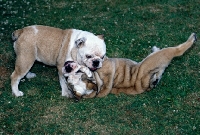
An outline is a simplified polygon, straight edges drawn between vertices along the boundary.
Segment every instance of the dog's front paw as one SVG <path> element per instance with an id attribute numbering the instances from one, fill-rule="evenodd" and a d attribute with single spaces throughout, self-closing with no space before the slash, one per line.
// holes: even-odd
<path id="1" fill-rule="evenodd" d="M 14 93 L 13 91 L 14 96 L 19 97 L 24 95 L 25 94 L 21 91 L 16 92 Z"/>

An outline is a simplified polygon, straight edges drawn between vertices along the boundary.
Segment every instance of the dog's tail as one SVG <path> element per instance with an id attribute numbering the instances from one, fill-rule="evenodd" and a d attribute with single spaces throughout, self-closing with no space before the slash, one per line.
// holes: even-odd
<path id="1" fill-rule="evenodd" d="M 17 30 L 12 33 L 12 40 L 15 41 L 17 40 L 22 33 L 23 31 L 23 29 L 19 29 Z"/>

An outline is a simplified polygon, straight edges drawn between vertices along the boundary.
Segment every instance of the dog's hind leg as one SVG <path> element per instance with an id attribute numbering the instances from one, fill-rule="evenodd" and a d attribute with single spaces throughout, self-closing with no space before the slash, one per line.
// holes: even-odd
<path id="1" fill-rule="evenodd" d="M 158 67 L 157 71 L 154 71 L 153 75 L 150 80 L 149 83 L 150 83 L 149 86 L 150 84 L 150 89 L 154 88 L 158 83 L 160 80 L 165 69 L 165 66 L 166 68 L 173 57 L 184 55 L 182 54 L 193 45 L 193 43 L 197 41 L 197 38 L 195 33 L 192 33 L 186 42 L 177 46 L 178 47 L 170 47 L 165 49 L 165 52 L 163 49 L 163 53 L 161 50 L 161 52 L 164 54 L 168 53 L 168 55 L 166 55 L 169 61 L 167 61 L 165 58 L 166 62 L 165 64 L 161 64 L 156 67 Z M 151 49 L 155 51 L 153 52 L 157 52 L 157 46 L 156 48 L 155 46 Z"/>
<path id="2" fill-rule="evenodd" d="M 196 34 L 194 33 L 192 33 L 186 42 L 183 43 L 175 47 L 170 47 L 159 50 L 154 52 L 145 58 L 140 64 L 139 70 L 136 83 L 137 85 L 137 89 L 146 89 L 148 83 L 151 89 L 152 87 L 152 86 L 157 84 L 161 78 L 163 73 L 164 73 L 165 68 L 167 67 L 173 58 L 177 56 L 181 56 L 186 50 L 190 48 L 197 39 L 196 38 Z M 153 77 L 152 79 L 152 75 L 154 75 Z M 150 86 L 149 84 L 150 82 Z"/>
<path id="3" fill-rule="evenodd" d="M 186 50 L 190 48 L 193 44 L 194 43 L 197 41 L 197 38 L 195 33 L 192 33 L 186 42 L 177 46 L 176 49 L 175 56 L 181 56 Z"/>
<path id="4" fill-rule="evenodd" d="M 23 92 L 21 91 L 19 91 L 18 86 L 21 79 L 22 78 L 26 75 L 32 66 L 35 60 L 33 53 L 32 55 L 27 53 L 28 54 L 23 55 L 25 54 L 21 55 L 23 54 L 18 54 L 16 60 L 15 69 L 11 76 L 11 82 L 12 92 L 16 97 L 21 96 L 23 96 Z"/>

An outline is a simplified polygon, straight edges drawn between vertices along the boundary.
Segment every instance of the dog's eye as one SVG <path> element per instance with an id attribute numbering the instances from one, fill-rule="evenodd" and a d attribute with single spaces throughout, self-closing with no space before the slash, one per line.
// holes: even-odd
<path id="1" fill-rule="evenodd" d="M 88 59 L 93 57 L 90 55 L 86 55 L 86 59 L 87 57 Z"/>
<path id="2" fill-rule="evenodd" d="M 104 59 L 105 55 L 102 57 L 100 58 L 103 59 Z"/>

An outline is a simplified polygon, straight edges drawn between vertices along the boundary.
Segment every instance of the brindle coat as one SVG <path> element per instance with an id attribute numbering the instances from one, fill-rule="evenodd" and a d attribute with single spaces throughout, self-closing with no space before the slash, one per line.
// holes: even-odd
<path id="1" fill-rule="evenodd" d="M 175 47 L 171 47 L 165 48 L 161 50 L 157 50 L 148 56 L 142 61 L 138 63 L 128 59 L 116 58 L 107 58 L 103 63 L 103 64 L 102 68 L 98 69 L 96 73 L 94 74 L 96 79 L 99 90 L 97 97 L 103 97 L 111 93 L 115 94 L 124 93 L 129 95 L 133 95 L 142 93 L 151 89 L 154 88 L 161 78 L 163 73 L 165 69 L 169 64 L 172 59 L 177 56 L 181 56 L 186 50 L 190 48 L 197 39 L 195 33 L 192 33 L 191 35 L 186 42 Z M 92 98 L 96 96 L 96 92 L 95 91 L 89 95 L 83 97 L 86 98 Z"/>

